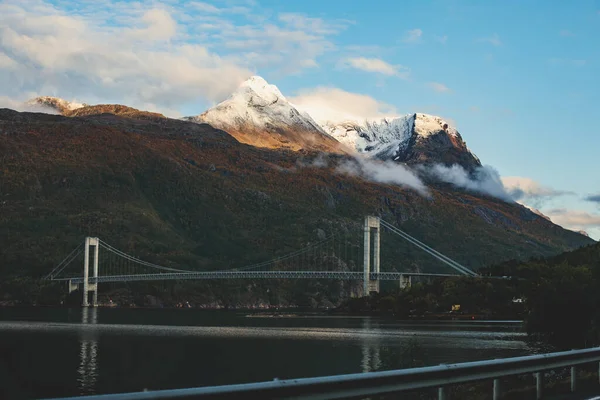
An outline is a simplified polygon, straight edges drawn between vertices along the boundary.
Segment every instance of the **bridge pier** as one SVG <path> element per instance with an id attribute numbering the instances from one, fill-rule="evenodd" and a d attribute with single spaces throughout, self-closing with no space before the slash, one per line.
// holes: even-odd
<path id="1" fill-rule="evenodd" d="M 379 277 L 378 275 L 380 271 L 380 218 L 373 216 L 368 216 L 365 218 L 364 233 L 364 259 L 363 282 L 363 295 L 368 296 L 371 292 L 379 293 L 380 287 Z M 373 229 L 375 231 L 373 243 L 373 265 L 371 265 L 371 233 Z M 371 281 L 371 273 L 377 274 L 375 279 Z"/>
<path id="2" fill-rule="evenodd" d="M 401 274 L 400 277 L 399 281 L 399 285 L 400 289 L 404 289 L 412 287 L 411 286 L 412 281 L 412 277 L 411 275 L 407 275 Z"/>
<path id="3" fill-rule="evenodd" d="M 68 280 L 68 293 L 70 294 L 74 291 L 78 289 L 79 285 L 76 283 L 72 283 L 72 280 Z"/>
<path id="4" fill-rule="evenodd" d="M 98 286 L 97 282 L 98 272 L 99 238 L 90 237 L 86 237 L 85 241 L 83 281 L 83 296 L 82 307 L 89 307 L 89 292 L 93 291 L 92 307 L 97 307 L 97 292 Z M 94 246 L 94 252 L 92 278 L 93 278 L 90 284 L 89 276 L 90 246 Z"/>

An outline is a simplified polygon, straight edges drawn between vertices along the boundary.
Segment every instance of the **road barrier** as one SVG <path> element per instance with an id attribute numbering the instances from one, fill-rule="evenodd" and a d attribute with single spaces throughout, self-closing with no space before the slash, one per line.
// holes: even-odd
<path id="1" fill-rule="evenodd" d="M 451 385 L 460 384 L 484 380 L 493 380 L 493 399 L 498 400 L 501 395 L 500 378 L 525 374 L 534 374 L 536 381 L 536 394 L 538 399 L 542 399 L 544 384 L 542 371 L 571 367 L 571 391 L 575 392 L 577 385 L 577 366 L 590 363 L 600 363 L 600 348 L 585 349 L 519 357 L 434 366 L 418 368 L 298 379 L 278 380 L 255 383 L 127 393 L 73 397 L 68 400 L 118 400 L 192 399 L 336 399 L 357 398 L 431 388 L 438 388 L 438 400 L 446 399 L 446 388 Z"/>

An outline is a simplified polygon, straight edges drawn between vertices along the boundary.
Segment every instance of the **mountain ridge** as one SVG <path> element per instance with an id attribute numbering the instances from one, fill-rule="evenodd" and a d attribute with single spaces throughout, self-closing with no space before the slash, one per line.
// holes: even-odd
<path id="1" fill-rule="evenodd" d="M 368 120 L 362 123 L 350 121 L 339 123 L 327 122 L 321 126 L 305 112 L 300 111 L 290 103 L 275 85 L 271 85 L 258 75 L 247 80 L 225 101 L 195 117 L 183 117 L 184 121 L 207 124 L 224 131 L 240 142 L 260 147 L 285 149 L 295 151 L 323 151 L 333 153 L 352 153 L 351 148 L 359 155 L 386 161 L 390 160 L 411 166 L 420 177 L 428 182 L 440 180 L 439 176 L 421 167 L 429 165 L 461 166 L 474 180 L 486 175 L 477 172 L 482 165 L 478 157 L 469 150 L 459 132 L 447 122 L 439 117 L 421 113 L 410 114 L 403 117 Z M 167 119 L 163 114 L 142 111 L 120 105 L 88 105 L 70 102 L 54 97 L 38 97 L 27 104 L 43 104 L 53 107 L 63 115 L 71 117 L 91 116 L 109 118 L 114 115 L 135 119 L 147 119 L 159 121 Z"/>
<path id="2" fill-rule="evenodd" d="M 228 269 L 260 262 L 303 248 L 321 239 L 321 231 L 352 243 L 352 253 L 358 255 L 353 266 L 341 257 L 335 261 L 336 268 L 359 268 L 364 215 L 380 216 L 469 268 L 476 269 L 507 259 L 552 255 L 593 242 L 581 235 L 558 226 L 517 204 L 432 184 L 429 198 L 397 185 L 373 182 L 358 176 L 337 173 L 337 166 L 352 157 L 337 154 L 325 155 L 317 151 L 295 151 L 260 148 L 241 143 L 227 133 L 207 125 L 166 118 L 152 118 L 98 114 L 69 117 L 0 109 L 0 232 L 8 233 L 0 236 L 0 288 L 9 295 L 14 288 L 40 289 L 33 283 L 46 274 L 87 235 L 105 238 L 112 246 L 150 262 L 171 267 L 198 270 Z M 308 282 L 273 281 L 258 284 L 269 289 L 263 301 L 281 305 L 296 304 L 301 300 L 289 300 L 292 293 L 320 293 L 319 298 L 337 305 L 354 287 L 348 282 Z M 398 268 L 399 263 L 408 271 L 436 272 L 445 268 L 408 245 L 386 236 L 382 241 L 382 265 L 387 271 Z M 237 305 L 243 283 L 205 283 L 198 284 L 200 302 L 227 301 Z"/>
<path id="3" fill-rule="evenodd" d="M 64 114 L 82 107 L 86 106 L 86 104 L 68 101 L 58 97 L 48 96 L 39 96 L 26 101 L 24 105 L 27 107 L 35 108 L 38 107 L 45 107 L 49 109 L 57 112 L 60 114 Z"/>
<path id="4" fill-rule="evenodd" d="M 260 147 L 275 148 L 287 148 L 293 150 L 307 149 L 334 152 L 341 152 L 339 142 L 329 135 L 306 113 L 298 111 L 283 95 L 276 86 L 268 84 L 264 79 L 258 76 L 253 76 L 241 84 L 239 88 L 227 99 L 199 115 L 191 117 L 183 117 L 187 121 L 207 123 L 214 127 L 228 132 L 241 142 Z"/>
<path id="5" fill-rule="evenodd" d="M 353 148 L 359 153 L 384 160 L 390 160 L 410 164 L 429 164 L 438 163 L 448 166 L 457 164 L 469 171 L 473 170 L 482 165 L 478 157 L 469 150 L 459 132 L 440 117 L 422 113 L 414 113 L 402 117 L 373 120 L 367 120 L 361 123 L 353 121 L 339 122 L 324 122 L 323 126 L 333 137 Z"/>
<path id="6" fill-rule="evenodd" d="M 361 122 L 353 121 L 317 123 L 309 114 L 290 103 L 277 87 L 269 83 L 260 76 L 252 76 L 241 84 L 229 98 L 198 115 L 180 118 L 186 121 L 205 123 L 229 133 L 240 142 L 260 147 L 289 149 L 296 151 L 305 149 L 337 153 L 357 153 L 374 158 L 410 164 L 440 163 L 449 166 L 456 163 L 471 172 L 482 164 L 467 147 L 459 132 L 440 117 L 421 113 L 414 113 L 402 117 L 386 118 Z M 53 97 L 39 97 L 26 102 L 30 105 L 43 105 L 51 108 L 66 116 L 90 115 L 97 112 L 125 115 L 124 109 L 118 110 L 119 105 L 102 105 L 90 106 Z M 161 114 L 143 112 L 146 117 L 165 117 Z M 114 107 L 109 111 L 106 107 Z"/>

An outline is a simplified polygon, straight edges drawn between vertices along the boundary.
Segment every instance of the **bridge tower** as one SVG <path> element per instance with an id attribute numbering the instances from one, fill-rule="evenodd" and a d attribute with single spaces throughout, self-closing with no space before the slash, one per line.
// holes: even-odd
<path id="1" fill-rule="evenodd" d="M 374 280 L 370 280 L 370 273 L 380 273 L 380 221 L 379 217 L 371 216 L 365 216 L 364 233 L 364 265 L 363 288 L 363 295 L 367 296 L 372 292 L 379 293 L 380 287 L 379 276 Z M 371 257 L 371 234 L 374 233 L 373 242 L 373 257 Z"/>
<path id="2" fill-rule="evenodd" d="M 98 285 L 97 281 L 98 273 L 99 243 L 99 239 L 96 237 L 86 237 L 85 240 L 83 280 L 83 297 L 82 306 L 86 307 L 90 306 L 89 302 L 88 293 L 93 290 L 93 296 L 92 307 L 97 307 Z M 89 276 L 90 246 L 93 246 L 94 255 L 93 259 L 92 282 L 89 281 Z"/>

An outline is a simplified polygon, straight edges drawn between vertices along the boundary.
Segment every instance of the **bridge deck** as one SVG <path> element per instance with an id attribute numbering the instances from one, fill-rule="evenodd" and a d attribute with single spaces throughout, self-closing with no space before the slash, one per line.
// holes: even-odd
<path id="1" fill-rule="evenodd" d="M 89 277 L 89 283 L 122 282 L 143 281 L 166 280 L 191 280 L 214 279 L 326 279 L 349 280 L 364 280 L 364 272 L 326 271 L 211 271 L 209 272 L 191 272 L 179 273 L 169 272 L 153 274 L 100 276 L 97 278 Z M 389 280 L 396 281 L 400 280 L 401 276 L 421 276 L 442 277 L 459 276 L 455 274 L 451 274 L 388 272 L 370 273 L 370 280 Z M 55 278 L 52 280 L 63 281 L 70 281 L 75 284 L 79 283 L 83 283 L 83 277 L 73 277 L 71 278 Z"/>

